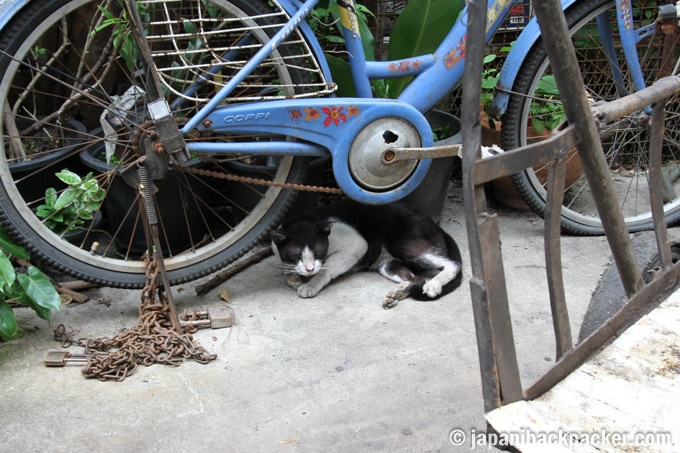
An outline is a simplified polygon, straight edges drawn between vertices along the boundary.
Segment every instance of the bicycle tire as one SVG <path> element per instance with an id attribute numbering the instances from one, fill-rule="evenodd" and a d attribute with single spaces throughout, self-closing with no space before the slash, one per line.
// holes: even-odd
<path id="1" fill-rule="evenodd" d="M 140 61 L 130 44 L 129 24 L 114 0 L 34 0 L 21 10 L 0 32 L 0 103 L 4 108 L 0 119 L 3 136 L 0 155 L 0 223 L 36 259 L 66 274 L 105 286 L 140 289 L 145 283 L 145 264 L 141 257 L 148 249 L 138 206 L 139 191 L 124 182 L 120 168 L 140 155 L 142 122 L 147 121 L 143 80 L 137 67 Z M 285 20 L 285 14 L 264 0 L 200 0 L 163 3 L 138 1 L 155 64 L 178 122 L 190 117 L 260 46 L 265 45 Z M 208 275 L 244 255 L 282 219 L 294 200 L 296 192 L 279 187 L 199 177 L 181 167 L 155 182 L 159 231 L 170 285 L 183 283 Z M 230 103 L 274 90 L 286 96 L 311 90 L 313 74 L 305 70 L 311 58 L 295 33 L 238 87 Z M 60 196 L 66 185 L 53 176 L 65 167 L 83 177 L 91 170 L 105 196 L 93 218 L 81 218 L 59 225 L 60 209 L 47 214 L 45 188 L 36 186 L 50 184 Z M 271 158 L 229 154 L 191 161 L 203 168 L 236 176 L 247 176 L 283 183 L 301 183 L 306 173 L 308 159 L 299 157 Z M 38 166 L 23 173 L 18 170 L 12 152 L 29 150 L 40 145 L 51 160 L 42 164 L 37 158 L 26 165 Z M 88 157 L 105 149 L 107 141 L 121 162 L 94 171 L 83 166 Z M 237 141 L 287 139 L 282 137 L 216 136 L 198 139 Z M 71 225 L 81 234 L 75 239 L 62 231 Z M 228 63 L 206 76 L 217 58 Z M 105 120 L 115 131 L 115 136 L 100 127 Z M 39 175 L 40 182 L 27 184 L 28 175 Z M 171 26 L 157 18 L 173 18 Z"/>
<path id="2" fill-rule="evenodd" d="M 634 232 L 653 228 L 647 180 L 647 173 L 648 113 L 637 112 L 619 120 L 600 131 L 603 147 L 628 230 Z M 555 125 L 563 115 L 544 46 L 540 39 L 521 64 L 506 111 L 502 118 L 501 144 L 508 151 L 541 139 L 533 126 Z M 615 16 L 615 2 L 608 0 L 584 0 L 574 4 L 565 14 L 588 96 L 593 101 L 607 101 L 619 97 L 594 24 L 597 15 L 604 14 L 610 18 L 614 43 L 623 74 L 626 92 L 634 91 L 622 52 Z M 582 235 L 601 235 L 604 231 L 576 153 L 571 151 L 562 210 L 562 230 L 566 233 Z M 663 171 L 667 178 L 664 212 L 669 225 L 680 220 L 680 198 L 675 194 L 678 189 L 680 128 L 680 98 L 675 94 L 666 105 L 666 126 L 663 149 L 664 161 Z M 644 56 L 643 69 L 647 85 L 668 70 L 662 70 L 666 61 L 677 62 L 680 50 L 677 44 L 677 34 L 672 43 L 663 43 L 665 35 L 658 33 L 654 36 L 645 38 L 638 43 L 639 54 Z M 512 176 L 512 181 L 524 201 L 539 215 L 544 216 L 547 178 L 547 168 L 533 167 Z M 633 17 L 637 28 L 646 16 L 639 10 Z M 664 55 L 664 44 L 670 51 Z M 648 20 L 653 22 L 656 12 Z"/>

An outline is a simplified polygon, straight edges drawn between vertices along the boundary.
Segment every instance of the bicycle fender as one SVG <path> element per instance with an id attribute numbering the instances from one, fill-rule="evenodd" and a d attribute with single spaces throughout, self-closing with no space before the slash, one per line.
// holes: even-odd
<path id="1" fill-rule="evenodd" d="M 29 3 L 30 0 L 21 0 L 19 1 L 0 1 L 0 29 L 4 28 L 16 13 Z"/>
<path id="2" fill-rule="evenodd" d="M 490 110 L 491 116 L 499 116 L 503 114 L 507 108 L 510 94 L 508 92 L 512 89 L 519 70 L 530 51 L 539 38 L 541 33 L 536 17 L 534 16 L 529 23 L 521 33 L 511 49 L 505 60 L 501 70 Z M 562 0 L 561 3 L 563 12 L 571 6 L 579 0 Z"/>

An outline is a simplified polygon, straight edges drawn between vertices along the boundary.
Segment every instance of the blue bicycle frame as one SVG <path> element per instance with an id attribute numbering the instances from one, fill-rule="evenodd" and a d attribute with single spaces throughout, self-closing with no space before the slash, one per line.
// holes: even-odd
<path id="1" fill-rule="evenodd" d="M 269 55 L 289 35 L 298 29 L 313 52 L 327 81 L 333 81 L 320 45 L 305 20 L 318 1 L 277 0 L 276 4 L 290 16 L 286 25 L 274 36 L 269 45 L 262 48 L 182 129 L 183 135 L 195 130 L 219 134 L 277 134 L 298 139 L 296 141 L 232 143 L 190 142 L 186 145 L 190 152 L 209 153 L 242 153 L 275 156 L 332 156 L 334 175 L 339 186 L 349 197 L 365 203 L 386 203 L 405 197 L 423 181 L 431 164 L 431 160 L 422 160 L 404 183 L 393 189 L 379 192 L 366 189 L 353 180 L 348 164 L 350 148 L 358 133 L 370 122 L 387 117 L 398 117 L 410 123 L 421 137 L 420 147 L 433 147 L 432 132 L 424 114 L 435 106 L 462 78 L 465 57 L 467 8 L 463 10 L 449 33 L 433 54 L 417 56 L 399 61 L 366 61 L 352 0 L 338 2 L 342 24 L 357 94 L 357 98 L 313 98 L 220 105 L 239 83 Z M 541 33 L 534 17 L 522 32 L 511 50 L 499 75 L 498 89 L 492 105 L 493 114 L 502 114 L 507 106 L 509 94 L 522 63 Z M 631 0 L 617 0 L 618 26 L 629 69 L 633 76 L 637 91 L 645 87 L 635 47 L 637 42 L 656 30 L 652 25 L 634 31 L 630 18 Z M 415 76 L 397 100 L 372 98 L 370 79 Z M 486 36 L 486 43 L 491 39 L 513 5 L 513 0 L 489 0 Z M 603 40 L 610 57 L 610 64 L 621 95 L 628 94 L 624 88 L 622 73 L 612 47 Z M 29 1 L 5 2 L 0 11 L 0 25 L 4 24 Z M 599 20 L 600 36 L 611 36 L 608 20 Z M 562 9 L 566 10 L 578 0 L 562 0 Z"/>
<path id="2" fill-rule="evenodd" d="M 305 26 L 304 19 L 319 1 L 313 0 L 302 3 L 280 0 L 280 5 L 290 16 L 290 21 L 272 38 L 272 45 L 262 49 L 252 58 L 236 77 L 229 81 L 182 129 L 185 134 L 195 130 L 218 133 L 273 134 L 297 138 L 298 142 L 284 141 L 280 142 L 219 144 L 194 142 L 187 145 L 191 152 L 235 152 L 284 156 L 289 155 L 319 156 L 331 154 L 335 178 L 340 188 L 350 197 L 363 203 L 386 203 L 405 197 L 424 180 L 432 160 L 422 160 L 407 181 L 393 189 L 379 192 L 369 190 L 358 184 L 352 177 L 348 162 L 348 156 L 353 140 L 366 124 L 384 117 L 398 117 L 410 123 L 421 137 L 420 147 L 429 147 L 434 144 L 431 129 L 423 113 L 433 108 L 462 78 L 465 47 L 467 9 L 463 10 L 455 24 L 434 53 L 397 61 L 366 61 L 352 1 L 339 2 L 340 16 L 358 98 L 328 98 L 287 100 L 248 104 L 219 105 L 241 81 L 271 53 L 272 49 L 298 26 L 316 53 L 320 51 L 316 39 Z M 414 75 L 413 80 L 396 100 L 372 98 L 370 80 Z M 513 0 L 496 0 L 490 4 L 486 40 L 490 40 L 513 4 Z M 334 111 L 341 121 L 325 121 Z M 325 75 L 331 80 L 330 72 Z"/>

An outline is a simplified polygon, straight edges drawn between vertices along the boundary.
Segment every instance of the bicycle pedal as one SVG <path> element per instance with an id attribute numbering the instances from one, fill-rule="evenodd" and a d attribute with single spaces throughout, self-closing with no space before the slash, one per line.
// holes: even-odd
<path id="1" fill-rule="evenodd" d="M 68 364 L 78 364 L 83 365 L 87 363 L 88 359 L 88 355 L 84 354 L 72 354 L 66 351 L 49 351 L 47 355 L 44 360 L 44 365 L 48 367 L 62 367 Z"/>

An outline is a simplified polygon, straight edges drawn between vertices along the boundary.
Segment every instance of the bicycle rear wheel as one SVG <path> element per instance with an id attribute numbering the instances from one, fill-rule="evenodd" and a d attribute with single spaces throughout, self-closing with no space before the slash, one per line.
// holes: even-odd
<path id="1" fill-rule="evenodd" d="M 154 135 L 147 113 L 147 93 L 152 92 L 147 70 L 159 73 L 163 92 L 180 126 L 211 98 L 286 21 L 287 15 L 265 0 L 177 0 L 165 2 L 136 1 L 153 58 L 153 67 L 145 69 L 133 39 L 131 23 L 119 0 L 32 0 L 0 33 L 0 93 L 2 142 L 0 156 L 0 220 L 4 228 L 19 240 L 35 258 L 75 277 L 105 285 L 134 288 L 145 284 L 145 266 L 141 258 L 147 249 L 136 183 L 122 169 L 145 153 L 145 138 Z M 306 159 L 213 154 L 196 157 L 155 182 L 160 236 L 170 283 L 175 284 L 205 276 L 243 255 L 281 219 L 293 201 L 295 192 L 270 184 L 301 182 L 306 172 Z M 262 101 L 318 91 L 320 74 L 302 38 L 295 32 L 237 88 L 226 102 Z M 220 142 L 286 140 L 279 136 L 195 136 L 185 139 Z M 65 168 L 81 177 L 69 186 L 55 176 Z M 232 179 L 210 179 L 192 172 L 195 168 L 215 171 Z M 99 161 L 99 156 L 108 152 L 113 159 L 108 163 Z M 256 178 L 260 183 L 244 182 L 244 177 Z M 62 206 L 78 192 L 71 205 Z M 94 179 L 84 181 L 90 171 Z"/>
<path id="2" fill-rule="evenodd" d="M 635 91 L 623 53 L 617 26 L 615 2 L 606 0 L 586 0 L 577 3 L 565 13 L 588 97 L 594 102 L 612 100 Z M 627 227 L 632 232 L 653 228 L 649 196 L 648 178 L 650 115 L 648 111 L 638 111 L 611 124 L 600 131 L 600 137 Z M 565 117 L 553 75 L 555 69 L 549 64 L 543 44 L 539 41 L 521 65 L 506 112 L 502 118 L 502 146 L 507 150 L 526 145 L 542 139 Z M 602 223 L 575 150 L 570 153 L 562 212 L 562 227 L 565 232 L 588 235 L 603 234 Z M 664 185 L 664 211 L 669 225 L 680 218 L 680 103 L 680 96 L 674 95 L 668 102 L 666 108 L 663 173 L 666 181 Z M 638 41 L 638 50 L 646 83 L 650 85 L 657 79 L 671 74 L 680 55 L 677 33 L 669 35 L 657 33 Z M 547 178 L 547 168 L 534 167 L 513 176 L 513 182 L 526 203 L 538 214 L 544 216 Z M 612 42 L 622 74 L 621 83 L 617 83 L 616 73 L 608 62 L 603 43 L 610 41 L 600 38 L 596 21 L 599 17 L 610 23 Z M 645 11 L 641 8 L 631 11 L 636 28 L 655 22 L 656 10 Z"/>

